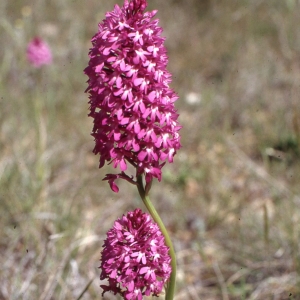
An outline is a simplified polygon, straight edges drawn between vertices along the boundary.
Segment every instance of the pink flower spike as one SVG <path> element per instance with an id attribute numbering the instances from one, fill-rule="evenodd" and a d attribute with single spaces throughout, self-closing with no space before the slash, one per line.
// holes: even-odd
<path id="1" fill-rule="evenodd" d="M 115 221 L 114 226 L 107 232 L 107 236 L 103 246 L 101 262 L 101 271 L 100 280 L 107 280 L 108 285 L 100 285 L 103 289 L 102 295 L 109 291 L 115 294 L 119 294 L 125 299 L 135 300 L 142 299 L 144 295 L 149 295 L 158 296 L 171 275 L 171 267 L 170 265 L 171 259 L 168 253 L 169 249 L 165 244 L 164 238 L 157 224 L 153 222 L 149 214 L 143 213 L 139 208 L 131 212 L 129 212 L 121 218 Z M 151 245 L 158 245 L 157 247 L 149 246 Z"/>
<path id="2" fill-rule="evenodd" d="M 40 38 L 39 37 L 35 37 L 34 39 L 30 41 L 27 47 L 27 58 L 31 65 L 32 64 L 34 67 L 38 68 L 42 66 L 43 65 L 48 65 L 52 63 L 52 54 L 50 49 L 47 43 Z"/>
<path id="3" fill-rule="evenodd" d="M 92 46 L 89 52 L 89 63 L 84 71 L 88 78 L 88 87 L 90 110 L 89 116 L 93 117 L 94 125 L 92 132 L 95 142 L 94 153 L 100 155 L 100 168 L 106 163 L 112 163 L 112 166 L 122 172 L 126 171 L 128 162 L 136 168 L 136 175 L 145 175 L 148 183 L 154 178 L 161 180 L 163 161 L 173 162 L 173 157 L 181 146 L 179 132 L 181 127 L 178 121 L 178 114 L 173 103 L 178 99 L 177 95 L 169 86 L 172 79 L 171 75 L 167 70 L 168 57 L 164 43 L 165 39 L 162 35 L 162 29 L 158 25 L 159 19 L 152 20 L 157 11 L 145 12 L 147 5 L 147 0 L 125 0 L 122 7 L 116 5 L 112 11 L 106 13 L 106 17 L 98 26 L 98 31 L 92 39 Z M 109 183 L 113 191 L 117 190 L 112 179 Z"/>

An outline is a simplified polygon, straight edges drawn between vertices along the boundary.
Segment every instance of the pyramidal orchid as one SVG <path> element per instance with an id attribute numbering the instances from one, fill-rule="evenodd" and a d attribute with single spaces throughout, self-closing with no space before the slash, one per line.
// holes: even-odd
<path id="1" fill-rule="evenodd" d="M 147 0 L 125 0 L 122 7 L 115 5 L 114 10 L 106 13 L 106 17 L 98 26 L 98 31 L 92 39 L 92 47 L 89 52 L 89 63 L 84 71 L 88 78 L 88 87 L 90 110 L 89 116 L 93 118 L 94 125 L 92 132 L 95 142 L 94 153 L 100 155 L 100 169 L 107 162 L 120 171 L 114 174 L 106 174 L 105 178 L 114 192 L 120 191 L 115 181 L 119 178 L 136 185 L 142 200 L 155 223 L 153 223 L 148 214 L 144 214 L 139 210 L 129 213 L 116 221 L 113 228 L 109 231 L 103 247 L 101 263 L 101 279 L 108 279 L 108 286 L 102 285 L 104 292 L 109 291 L 122 295 L 124 299 L 142 299 L 144 295 L 158 295 L 165 286 L 166 300 L 172 300 L 175 294 L 176 266 L 175 252 L 166 228 L 150 200 L 149 193 L 153 178 L 161 182 L 162 168 L 166 162 L 172 163 L 177 150 L 181 147 L 179 132 L 181 127 L 177 120 L 179 116 L 173 104 L 179 97 L 170 87 L 171 75 L 167 70 L 168 58 L 162 35 L 162 28 L 158 26 L 158 19 L 153 19 L 157 11 L 145 12 Z M 134 176 L 128 176 L 128 163 L 136 169 Z"/>
<path id="2" fill-rule="evenodd" d="M 173 158 L 180 146 L 180 137 L 178 133 L 181 127 L 177 121 L 178 115 L 173 103 L 179 98 L 170 87 L 171 75 L 166 69 L 168 59 L 164 42 L 165 38 L 161 36 L 162 28 L 158 26 L 158 19 L 152 20 L 157 11 L 144 12 L 147 5 L 146 0 L 125 0 L 123 7 L 115 6 L 113 11 L 106 13 L 106 17 L 98 26 L 98 31 L 91 41 L 93 45 L 89 53 L 90 61 L 85 73 L 88 77 L 88 89 L 90 104 L 90 115 L 94 120 L 93 134 L 95 141 L 94 154 L 100 154 L 100 168 L 104 166 L 106 161 L 112 163 L 114 168 L 119 168 L 121 172 L 117 174 L 109 174 L 103 179 L 108 180 L 113 191 L 118 192 L 118 188 L 114 181 L 118 178 L 125 179 L 134 184 L 134 179 L 126 174 L 128 162 L 136 168 L 136 176 L 144 174 L 148 185 L 154 177 L 161 181 L 161 170 L 166 161 L 173 162 Z"/>
<path id="3" fill-rule="evenodd" d="M 52 55 L 51 50 L 47 43 L 39 37 L 34 37 L 29 43 L 27 47 L 27 59 L 31 65 L 32 65 L 37 68 L 39 68 L 43 65 L 48 65 L 52 63 Z"/>

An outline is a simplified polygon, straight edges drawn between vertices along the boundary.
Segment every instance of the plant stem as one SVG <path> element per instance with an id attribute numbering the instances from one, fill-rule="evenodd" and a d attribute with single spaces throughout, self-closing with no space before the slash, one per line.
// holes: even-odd
<path id="1" fill-rule="evenodd" d="M 138 190 L 143 202 L 148 210 L 154 221 L 156 222 L 164 236 L 166 244 L 169 248 L 169 254 L 171 258 L 171 266 L 172 270 L 169 281 L 168 286 L 167 284 L 166 295 L 165 300 L 173 300 L 175 292 L 176 278 L 176 258 L 174 248 L 166 228 L 164 224 L 153 205 L 149 197 L 146 193 L 143 184 L 142 175 L 138 175 L 137 178 L 137 184 Z"/>

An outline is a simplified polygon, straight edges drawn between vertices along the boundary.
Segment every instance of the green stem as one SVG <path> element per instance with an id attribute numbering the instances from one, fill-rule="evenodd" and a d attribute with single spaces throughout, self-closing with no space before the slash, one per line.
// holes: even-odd
<path id="1" fill-rule="evenodd" d="M 156 222 L 164 236 L 166 244 L 169 248 L 169 252 L 171 259 L 171 266 L 172 270 L 169 281 L 168 286 L 167 284 L 166 295 L 165 300 L 173 300 L 175 292 L 176 276 L 176 258 L 174 248 L 166 228 L 160 217 L 157 212 L 145 191 L 143 184 L 142 175 L 138 175 L 137 178 L 137 185 L 139 193 L 145 205 L 153 219 Z"/>

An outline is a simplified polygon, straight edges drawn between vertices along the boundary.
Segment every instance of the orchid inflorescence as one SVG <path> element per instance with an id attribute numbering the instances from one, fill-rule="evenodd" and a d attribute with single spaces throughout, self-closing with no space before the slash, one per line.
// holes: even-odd
<path id="1" fill-rule="evenodd" d="M 111 291 L 123 295 L 125 299 L 142 299 L 142 295 L 148 295 L 152 294 L 156 296 L 161 292 L 164 285 L 169 278 L 171 273 L 170 262 L 171 259 L 168 253 L 169 249 L 165 244 L 164 238 L 157 225 L 152 220 L 149 214 L 143 213 L 140 209 L 136 209 L 114 222 L 113 228 L 108 231 L 106 239 L 103 246 L 101 267 L 102 271 L 100 279 L 108 279 L 109 286 L 101 285 L 103 289 L 103 294 L 107 291 Z"/>
<path id="2" fill-rule="evenodd" d="M 114 168 L 120 167 L 120 174 L 108 174 L 105 178 L 110 184 L 113 191 L 118 192 L 118 188 L 114 181 L 118 178 L 125 179 L 134 184 L 134 179 L 125 173 L 128 162 L 136 168 L 136 176 L 145 174 L 146 183 L 150 183 L 153 177 L 161 181 L 161 169 L 167 160 L 173 163 L 173 158 L 180 146 L 180 137 L 178 133 L 181 127 L 177 121 L 178 115 L 173 103 L 179 98 L 169 86 L 171 75 L 166 69 L 168 59 L 164 45 L 165 38 L 161 36 L 162 28 L 158 26 L 158 20 L 152 20 L 157 11 L 143 13 L 147 5 L 146 0 L 125 0 L 123 8 L 115 4 L 114 11 L 106 13 L 106 18 L 98 25 L 98 32 L 92 39 L 93 47 L 89 51 L 90 60 L 85 72 L 89 78 L 87 91 L 89 92 L 90 104 L 90 116 L 94 118 L 94 125 L 92 134 L 95 139 L 94 154 L 100 154 L 100 168 L 108 161 L 113 163 Z"/>
<path id="3" fill-rule="evenodd" d="M 31 65 L 35 66 L 33 67 L 39 68 L 44 65 L 48 65 L 52 63 L 52 55 L 51 50 L 47 43 L 42 39 L 39 37 L 34 37 L 29 43 L 27 47 L 27 59 Z"/>

